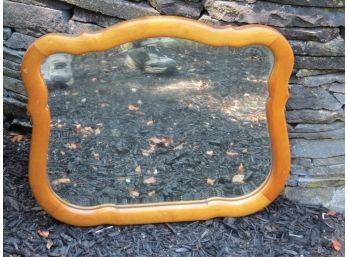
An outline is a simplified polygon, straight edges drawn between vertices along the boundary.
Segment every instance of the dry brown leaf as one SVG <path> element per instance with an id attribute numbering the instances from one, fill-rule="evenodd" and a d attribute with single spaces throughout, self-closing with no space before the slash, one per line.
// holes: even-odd
<path id="1" fill-rule="evenodd" d="M 244 174 L 245 169 L 244 168 L 243 164 L 241 162 L 238 168 L 238 173 L 240 174 Z"/>
<path id="2" fill-rule="evenodd" d="M 40 236 L 44 238 L 48 238 L 49 234 L 49 231 L 45 230 L 43 230 L 39 229 L 37 232 Z"/>
<path id="3" fill-rule="evenodd" d="M 73 143 L 67 143 L 63 145 L 65 146 L 65 147 L 71 150 L 78 150 L 79 148 L 79 146 L 77 144 Z"/>
<path id="4" fill-rule="evenodd" d="M 173 143 L 172 139 L 168 138 L 160 138 L 156 137 L 152 137 L 150 138 L 149 139 L 150 143 L 152 144 L 159 145 L 163 145 L 167 146 L 172 143 Z"/>
<path id="5" fill-rule="evenodd" d="M 226 155 L 230 157 L 238 156 L 239 154 L 237 152 L 231 151 L 226 151 Z"/>
<path id="6" fill-rule="evenodd" d="M 94 131 L 95 136 L 96 135 L 99 135 L 101 132 L 100 128 L 96 128 Z"/>
<path id="7" fill-rule="evenodd" d="M 148 192 L 148 196 L 152 196 L 156 194 L 156 191 L 150 191 L 152 192 Z"/>
<path id="8" fill-rule="evenodd" d="M 80 94 L 77 92 L 72 92 L 71 94 L 72 96 L 76 96 Z"/>
<path id="9" fill-rule="evenodd" d="M 215 179 L 207 178 L 207 183 L 209 186 L 213 186 L 215 182 Z"/>
<path id="10" fill-rule="evenodd" d="M 206 153 L 207 155 L 212 156 L 214 154 L 213 150 L 208 150 Z"/>
<path id="11" fill-rule="evenodd" d="M 332 216 L 332 217 L 336 216 L 336 211 L 332 210 L 329 211 L 325 214 L 328 216 Z"/>
<path id="12" fill-rule="evenodd" d="M 138 175 L 140 175 L 142 171 L 141 167 L 139 164 L 135 169 L 135 173 Z"/>
<path id="13" fill-rule="evenodd" d="M 184 143 L 182 143 L 174 147 L 174 150 L 182 150 L 184 146 Z"/>
<path id="14" fill-rule="evenodd" d="M 138 111 L 139 109 L 140 108 L 134 105 L 130 104 L 128 106 L 128 110 L 131 111 Z"/>
<path id="15" fill-rule="evenodd" d="M 333 239 L 331 240 L 333 248 L 337 251 L 339 251 L 340 250 L 342 246 L 340 242 L 336 240 Z"/>
<path id="16" fill-rule="evenodd" d="M 65 152 L 61 150 L 60 153 L 62 156 L 65 156 Z"/>
<path id="17" fill-rule="evenodd" d="M 232 182 L 235 183 L 240 184 L 244 183 L 244 174 L 238 174 L 232 177 Z"/>
<path id="18" fill-rule="evenodd" d="M 144 184 L 150 185 L 151 184 L 155 184 L 156 182 L 156 178 L 152 176 L 153 177 L 149 177 L 145 179 L 144 180 Z"/>
<path id="19" fill-rule="evenodd" d="M 51 185 L 56 186 L 60 184 L 67 184 L 71 183 L 71 180 L 69 178 L 63 177 L 64 178 L 60 178 L 52 181 L 51 184 Z"/>
<path id="20" fill-rule="evenodd" d="M 101 159 L 99 153 L 93 153 L 93 155 L 94 159 L 99 160 Z"/>
<path id="21" fill-rule="evenodd" d="M 247 148 L 246 148 L 242 150 L 242 153 L 247 153 L 248 152 Z"/>
<path id="22" fill-rule="evenodd" d="M 130 191 L 130 195 L 133 197 L 137 197 L 141 194 L 137 191 Z"/>
<path id="23" fill-rule="evenodd" d="M 49 251 L 50 249 L 54 244 L 52 240 L 50 239 L 48 239 L 46 245 L 46 247 Z"/>
<path id="24" fill-rule="evenodd" d="M 155 123 L 154 122 L 153 120 L 148 120 L 150 121 L 147 121 L 146 125 L 151 126 Z"/>
<path id="25" fill-rule="evenodd" d="M 10 135 L 12 136 L 11 139 L 10 139 L 12 143 L 19 142 L 24 138 L 24 135 L 23 135 L 16 133 L 11 133 Z"/>

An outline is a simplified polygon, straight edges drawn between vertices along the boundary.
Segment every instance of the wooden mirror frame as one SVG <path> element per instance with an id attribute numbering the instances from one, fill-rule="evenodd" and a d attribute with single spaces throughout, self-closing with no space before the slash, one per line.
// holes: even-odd
<path id="1" fill-rule="evenodd" d="M 266 26 L 256 25 L 250 25 L 238 27 L 228 26 L 215 27 L 200 22 L 184 18 L 164 16 L 155 17 L 145 17 L 119 23 L 103 30 L 96 32 L 86 33 L 76 36 L 54 33 L 45 35 L 34 42 L 30 47 L 24 57 L 22 64 L 21 74 L 28 96 L 28 102 L 27 109 L 32 121 L 32 140 L 30 149 L 29 168 L 29 182 L 34 196 L 41 207 L 49 214 L 63 222 L 79 226 L 92 226 L 102 224 L 137 224 L 205 220 L 210 218 L 231 216 L 236 217 L 255 213 L 270 204 L 281 192 L 287 180 L 290 170 L 290 151 L 285 114 L 285 106 L 288 96 L 288 81 L 292 71 L 294 60 L 292 49 L 287 40 L 276 30 Z M 190 40 L 213 46 L 228 46 L 237 48 L 253 45 L 261 45 L 270 49 L 274 56 L 274 64 L 269 80 L 269 95 L 266 106 L 267 119 L 272 151 L 272 165 L 270 173 L 262 185 L 249 194 L 234 198 L 214 197 L 203 200 L 182 201 L 125 205 L 107 204 L 85 207 L 72 204 L 62 199 L 54 192 L 50 186 L 46 168 L 50 133 L 50 114 L 48 104 L 48 91 L 41 73 L 41 65 L 49 55 L 62 52 L 75 55 L 107 50 L 128 42 L 153 37 L 172 37 Z"/>

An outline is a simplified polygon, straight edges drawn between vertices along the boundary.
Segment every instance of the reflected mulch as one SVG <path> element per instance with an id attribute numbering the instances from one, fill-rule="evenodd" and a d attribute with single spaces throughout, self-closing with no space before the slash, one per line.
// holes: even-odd
<path id="1" fill-rule="evenodd" d="M 4 131 L 4 235 L 3 250 L 6 257 L 69 256 L 138 256 L 240 256 L 276 257 L 311 256 L 344 257 L 344 216 L 317 205 L 303 205 L 294 203 L 280 197 L 267 208 L 254 215 L 242 218 L 218 218 L 206 221 L 164 224 L 154 224 L 130 226 L 102 226 L 86 228 L 80 228 L 62 224 L 50 217 L 38 206 L 33 198 L 29 189 L 27 173 L 28 153 L 30 138 L 27 134 L 23 137 Z"/>

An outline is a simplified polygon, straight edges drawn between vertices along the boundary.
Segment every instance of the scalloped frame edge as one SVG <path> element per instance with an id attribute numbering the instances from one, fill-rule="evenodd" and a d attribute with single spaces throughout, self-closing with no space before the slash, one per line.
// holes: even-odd
<path id="1" fill-rule="evenodd" d="M 32 121 L 32 138 L 29 161 L 29 181 L 32 192 L 39 205 L 49 214 L 62 222 L 79 226 L 93 226 L 103 224 L 120 225 L 204 220 L 216 217 L 224 217 L 229 216 L 236 217 L 248 215 L 257 212 L 270 204 L 281 192 L 288 178 L 290 170 L 290 149 L 285 114 L 285 106 L 288 96 L 288 83 L 294 63 L 293 51 L 287 40 L 277 31 L 273 28 L 261 25 L 248 25 L 239 27 L 227 26 L 216 27 L 185 18 L 165 16 L 144 17 L 119 23 L 105 29 L 96 32 L 86 33 L 76 36 L 54 33 L 48 34 L 38 39 L 30 46 L 23 59 L 21 70 L 21 74 L 28 97 L 27 109 Z M 50 187 L 46 169 L 50 130 L 50 114 L 48 106 L 48 92 L 44 81 L 41 75 L 41 65 L 49 55 L 60 52 L 72 54 L 82 54 L 90 52 L 104 51 L 128 42 L 153 37 L 172 37 L 196 41 L 205 44 L 215 46 L 245 47 L 252 45 L 262 45 L 270 49 L 274 56 L 274 64 L 269 80 L 269 95 L 266 106 L 267 119 L 272 151 L 272 166 L 270 174 L 264 183 L 251 193 L 241 197 L 231 198 L 215 197 L 204 200 L 198 200 L 149 204 L 121 205 L 107 204 L 90 207 L 74 205 L 60 198 Z"/>

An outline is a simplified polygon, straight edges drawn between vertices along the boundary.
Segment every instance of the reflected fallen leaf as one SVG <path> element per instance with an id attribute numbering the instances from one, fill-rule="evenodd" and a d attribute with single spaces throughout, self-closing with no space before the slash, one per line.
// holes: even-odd
<path id="1" fill-rule="evenodd" d="M 63 177 L 64 178 L 60 178 L 52 181 L 51 184 L 51 185 L 56 186 L 60 184 L 67 184 L 71 183 L 71 180 L 69 178 Z"/>
<path id="2" fill-rule="evenodd" d="M 156 191 L 150 191 L 152 192 L 148 192 L 148 196 L 151 196 L 155 195 Z"/>
<path id="3" fill-rule="evenodd" d="M 230 157 L 238 156 L 239 154 L 237 152 L 231 151 L 226 151 L 226 155 Z"/>
<path id="4" fill-rule="evenodd" d="M 207 155 L 212 156 L 214 154 L 213 150 L 208 150 L 206 153 Z"/>
<path id="5" fill-rule="evenodd" d="M 140 175 L 142 170 L 141 171 L 141 167 L 139 164 L 135 169 L 135 173 L 138 175 Z"/>
<path id="6" fill-rule="evenodd" d="M 213 186 L 215 182 L 215 179 L 209 178 L 207 178 L 207 183 L 209 186 Z"/>
<path id="7" fill-rule="evenodd" d="M 245 169 L 244 168 L 243 164 L 241 162 L 238 168 L 238 173 L 240 174 L 244 174 Z"/>
<path id="8" fill-rule="evenodd" d="M 336 240 L 333 239 L 331 240 L 333 248 L 337 251 L 339 251 L 340 250 L 342 246 L 340 242 Z"/>
<path id="9" fill-rule="evenodd" d="M 137 191 L 130 191 L 130 195 L 133 197 L 137 197 L 141 194 Z"/>
<path id="10" fill-rule="evenodd" d="M 49 251 L 51 248 L 54 244 L 52 240 L 50 239 L 48 239 L 46 245 L 46 247 Z"/>
<path id="11" fill-rule="evenodd" d="M 128 106 L 128 110 L 131 111 L 138 111 L 139 109 L 140 108 L 134 105 L 130 104 Z"/>
<path id="12" fill-rule="evenodd" d="M 45 230 L 43 230 L 39 229 L 37 232 L 40 236 L 44 238 L 48 238 L 49 234 L 49 231 Z"/>
<path id="13" fill-rule="evenodd" d="M 232 177 L 232 182 L 235 183 L 240 184 L 244 183 L 244 174 L 238 174 Z"/>
<path id="14" fill-rule="evenodd" d="M 148 185 L 153 184 L 157 183 L 156 182 L 156 178 L 152 176 L 153 177 L 149 177 L 145 179 L 144 180 L 144 184 Z"/>

